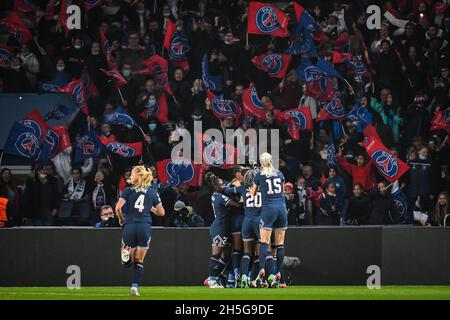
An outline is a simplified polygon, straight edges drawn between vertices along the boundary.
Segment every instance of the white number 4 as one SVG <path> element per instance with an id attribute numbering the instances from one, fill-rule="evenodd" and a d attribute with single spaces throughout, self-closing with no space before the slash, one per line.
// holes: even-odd
<path id="1" fill-rule="evenodd" d="M 143 211 L 145 207 L 144 205 L 145 195 L 140 195 L 136 201 L 134 207 L 136 210 L 137 208 L 139 212 L 143 212 Z"/>

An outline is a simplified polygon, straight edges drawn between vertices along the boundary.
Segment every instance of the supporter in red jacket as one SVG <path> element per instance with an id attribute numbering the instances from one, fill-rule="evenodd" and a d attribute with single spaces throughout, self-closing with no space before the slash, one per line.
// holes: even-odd
<path id="1" fill-rule="evenodd" d="M 353 185 L 359 183 L 363 186 L 364 190 L 367 191 L 372 189 L 376 186 L 376 182 L 373 168 L 372 161 L 367 162 L 365 155 L 356 155 L 356 165 L 348 162 L 342 154 L 341 150 L 337 159 L 340 166 L 347 172 L 351 175 L 353 182 L 352 180 Z"/>

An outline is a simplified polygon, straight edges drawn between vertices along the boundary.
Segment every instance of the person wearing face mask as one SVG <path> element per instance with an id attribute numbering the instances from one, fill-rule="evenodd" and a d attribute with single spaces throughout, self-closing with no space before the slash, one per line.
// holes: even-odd
<path id="1" fill-rule="evenodd" d="M 127 80 L 126 84 L 120 87 L 120 94 L 114 85 L 112 89 L 116 100 L 120 102 L 122 106 L 128 110 L 133 113 L 137 112 L 135 104 L 135 100 L 138 95 L 139 91 L 139 85 L 137 81 L 132 74 L 132 68 L 130 64 L 126 63 L 121 66 L 120 71 L 123 77 Z"/>
<path id="2" fill-rule="evenodd" d="M 53 177 L 49 176 L 45 168 L 39 168 L 26 181 L 23 188 L 23 196 L 24 201 L 22 201 L 24 217 L 27 225 L 28 224 L 35 226 L 48 226 L 55 225 L 55 220 L 58 214 L 59 203 L 60 199 L 60 193 L 58 192 L 57 181 Z"/>
<path id="3" fill-rule="evenodd" d="M 9 69 L 0 69 L 0 76 L 3 80 L 4 85 L 3 88 L 3 93 L 20 93 L 31 92 L 31 86 L 29 81 L 24 70 L 21 65 L 22 62 L 20 58 L 14 56 L 11 60 Z"/>
<path id="4" fill-rule="evenodd" d="M 83 42 L 80 37 L 73 38 L 71 47 L 67 49 L 64 53 L 64 58 L 66 62 L 67 60 L 66 66 L 66 70 L 71 76 L 75 78 L 79 78 L 83 69 L 85 58 L 86 53 L 83 47 Z"/>
<path id="5" fill-rule="evenodd" d="M 22 60 L 22 66 L 24 69 L 26 73 L 26 75 L 32 87 L 34 87 L 36 83 L 37 75 L 40 71 L 40 65 L 39 61 L 34 53 L 32 52 L 28 43 L 25 43 L 21 45 L 20 52 L 16 56 Z"/>
<path id="6" fill-rule="evenodd" d="M 431 210 L 431 203 L 437 193 L 437 188 L 439 188 L 439 184 L 434 177 L 433 173 L 434 169 L 434 165 L 429 158 L 429 151 L 427 146 L 424 145 L 419 148 L 417 154 L 418 158 L 410 162 L 409 163 L 410 169 L 408 175 L 409 178 L 408 185 L 407 195 L 409 199 L 409 203 L 412 208 L 418 196 L 422 197 L 424 210 Z"/>

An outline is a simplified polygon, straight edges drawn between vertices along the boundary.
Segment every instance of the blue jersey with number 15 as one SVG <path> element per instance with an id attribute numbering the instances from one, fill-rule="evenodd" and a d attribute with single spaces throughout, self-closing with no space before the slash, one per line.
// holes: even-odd
<path id="1" fill-rule="evenodd" d="M 145 189 L 139 189 L 132 187 L 127 187 L 122 193 L 120 197 L 125 200 L 127 205 L 126 212 L 123 213 L 126 214 L 124 224 L 137 222 L 150 223 L 152 222 L 151 211 L 152 207 L 155 207 L 162 202 L 161 201 L 159 196 L 156 191 L 151 188 Z"/>
<path id="2" fill-rule="evenodd" d="M 279 171 L 275 169 L 275 174 L 269 177 L 261 174 L 261 171 L 255 175 L 254 182 L 256 185 L 260 187 L 260 191 L 262 196 L 262 202 L 263 206 L 270 205 L 272 206 L 285 205 L 284 192 L 284 184 L 285 180 L 283 174 Z"/>

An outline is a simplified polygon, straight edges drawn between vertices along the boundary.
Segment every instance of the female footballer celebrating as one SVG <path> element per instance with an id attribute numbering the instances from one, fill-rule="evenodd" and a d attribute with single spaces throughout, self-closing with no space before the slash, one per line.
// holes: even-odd
<path id="1" fill-rule="evenodd" d="M 150 188 L 153 178 L 151 171 L 143 166 L 137 166 L 132 169 L 130 178 L 127 182 L 132 185 L 124 189 L 116 205 L 116 213 L 118 217 L 120 226 L 123 226 L 122 243 L 122 263 L 126 266 L 130 266 L 133 261 L 133 276 L 130 296 L 139 296 L 138 288 L 143 271 L 143 264 L 149 245 L 151 238 L 151 212 L 158 216 L 164 216 L 165 212 L 158 194 L 154 190 Z M 122 210 L 126 204 L 125 215 L 125 220 Z"/>
<path id="2" fill-rule="evenodd" d="M 210 288 L 224 288 L 218 281 L 218 276 L 225 267 L 225 263 L 222 257 L 225 252 L 225 248 L 230 234 L 230 216 L 228 212 L 228 207 L 241 207 L 238 203 L 221 193 L 224 190 L 223 181 L 209 171 L 205 176 L 205 182 L 210 188 L 212 192 L 211 198 L 213 211 L 215 216 L 215 219 L 210 228 L 210 234 L 212 242 L 212 252 L 209 263 L 209 269 L 210 277 L 208 283 Z"/>
<path id="3" fill-rule="evenodd" d="M 257 283 L 262 283 L 267 272 L 268 276 L 267 281 L 270 287 L 278 287 L 281 276 L 283 262 L 285 253 L 284 244 L 285 232 L 287 228 L 287 211 L 285 203 L 283 186 L 285 181 L 283 174 L 274 168 L 272 162 L 272 156 L 268 153 L 263 153 L 260 157 L 261 171 L 256 174 L 254 180 L 254 184 L 249 190 L 252 195 L 256 195 L 258 185 L 259 186 L 262 198 L 262 205 L 261 214 L 262 226 L 260 230 L 260 234 L 261 240 L 259 253 L 260 271 L 256 280 Z M 274 232 L 274 242 L 277 255 L 277 274 L 275 275 L 275 268 L 273 256 L 269 247 L 271 240 L 272 229 Z M 264 267 L 266 261 L 268 271 L 264 269 Z"/>

